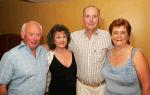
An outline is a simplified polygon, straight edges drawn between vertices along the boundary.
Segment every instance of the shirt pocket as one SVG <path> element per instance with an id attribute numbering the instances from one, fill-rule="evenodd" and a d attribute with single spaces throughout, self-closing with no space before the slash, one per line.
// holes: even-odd
<path id="1" fill-rule="evenodd" d="M 15 65 L 15 73 L 16 77 L 30 77 L 35 75 L 35 73 L 36 75 L 35 70 L 32 64 L 29 63 L 25 60 Z"/>
<path id="2" fill-rule="evenodd" d="M 98 62 L 102 63 L 106 57 L 106 55 L 107 49 L 105 48 L 101 49 L 97 49 L 96 52 L 96 58 L 97 62 Z"/>

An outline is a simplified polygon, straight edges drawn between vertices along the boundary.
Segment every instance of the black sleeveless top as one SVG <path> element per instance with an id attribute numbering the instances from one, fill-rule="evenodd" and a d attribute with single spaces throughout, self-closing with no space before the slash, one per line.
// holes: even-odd
<path id="1" fill-rule="evenodd" d="M 76 78 L 77 68 L 75 60 L 73 53 L 72 54 L 72 62 L 70 66 L 71 67 L 67 67 L 60 63 L 60 62 L 54 55 L 54 57 L 49 68 L 49 69 L 51 73 L 51 81 L 49 87 L 49 95 L 76 95 Z"/>

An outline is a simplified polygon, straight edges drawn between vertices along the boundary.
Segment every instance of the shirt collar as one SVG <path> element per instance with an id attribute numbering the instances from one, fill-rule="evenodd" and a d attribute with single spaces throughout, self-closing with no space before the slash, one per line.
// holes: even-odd
<path id="1" fill-rule="evenodd" d="M 97 35 L 99 33 L 98 30 L 98 29 L 92 34 Z M 86 36 L 87 36 L 85 28 L 83 31 Z"/>
<path id="2" fill-rule="evenodd" d="M 26 46 L 26 45 L 22 40 L 19 46 L 19 48 Z"/>
<path id="3" fill-rule="evenodd" d="M 19 46 L 19 48 L 24 47 L 30 49 L 22 40 Z M 40 50 L 41 46 L 38 45 L 38 48 L 37 46 L 36 50 Z"/>
<path id="4" fill-rule="evenodd" d="M 28 52 L 32 53 L 31 49 L 22 41 L 21 42 L 18 48 L 23 48 L 27 50 Z M 36 56 L 37 58 L 42 48 L 42 46 L 38 45 L 38 47 L 36 49 Z"/>

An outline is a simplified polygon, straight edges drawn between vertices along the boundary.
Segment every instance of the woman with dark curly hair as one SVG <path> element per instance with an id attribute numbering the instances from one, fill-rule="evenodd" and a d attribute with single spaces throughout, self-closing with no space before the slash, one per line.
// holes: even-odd
<path id="1" fill-rule="evenodd" d="M 65 26 L 61 24 L 55 24 L 50 31 L 47 36 L 47 43 L 49 47 L 48 57 L 49 65 L 50 63 L 49 69 L 51 77 L 50 76 L 51 80 L 49 86 L 49 95 L 76 95 L 76 75 L 77 69 L 76 64 L 73 53 L 69 50 L 68 49 L 68 45 L 70 41 L 70 33 L 66 26 Z"/>

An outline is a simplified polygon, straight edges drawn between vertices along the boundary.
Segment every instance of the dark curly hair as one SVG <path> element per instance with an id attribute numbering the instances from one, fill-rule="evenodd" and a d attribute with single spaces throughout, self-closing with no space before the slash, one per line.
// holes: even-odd
<path id="1" fill-rule="evenodd" d="M 65 25 L 61 24 L 57 24 L 53 26 L 49 32 L 47 36 L 47 43 L 48 45 L 50 50 L 54 50 L 56 48 L 55 41 L 55 36 L 56 32 L 62 32 L 62 31 L 66 34 L 67 38 L 67 43 L 66 48 L 68 48 L 68 45 L 70 41 L 70 31 L 69 30 Z"/>

